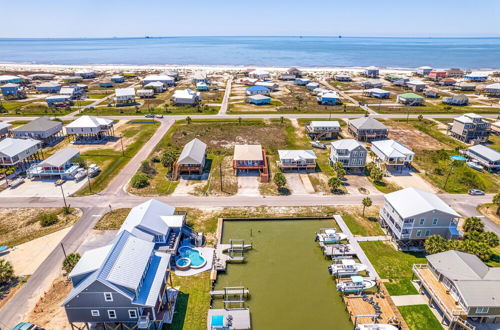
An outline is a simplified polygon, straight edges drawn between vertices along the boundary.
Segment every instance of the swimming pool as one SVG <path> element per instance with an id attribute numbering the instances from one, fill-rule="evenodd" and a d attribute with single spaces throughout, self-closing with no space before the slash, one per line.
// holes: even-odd
<path id="1" fill-rule="evenodd" d="M 198 249 L 189 247 L 188 246 L 184 246 L 184 247 L 179 248 L 178 252 L 179 254 L 179 258 L 176 264 L 180 261 L 184 259 L 186 259 L 190 260 L 190 262 L 189 266 L 192 268 L 201 268 L 206 265 L 207 261 L 206 260 L 201 254 L 201 253 Z M 181 265 L 181 267 L 188 267 L 185 265 Z"/>

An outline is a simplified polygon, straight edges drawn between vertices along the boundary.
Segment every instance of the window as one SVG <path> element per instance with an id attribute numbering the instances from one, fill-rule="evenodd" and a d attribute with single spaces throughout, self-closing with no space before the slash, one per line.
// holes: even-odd
<path id="1" fill-rule="evenodd" d="M 484 314 L 489 312 L 489 308 L 487 307 L 477 307 L 476 309 L 476 313 L 479 314 Z"/>
<path id="2" fill-rule="evenodd" d="M 432 224 L 433 225 L 437 225 L 438 223 L 438 219 L 433 219 Z"/>
<path id="3" fill-rule="evenodd" d="M 129 317 L 132 318 L 137 318 L 137 311 L 134 309 L 130 310 L 128 310 Z"/>
<path id="4" fill-rule="evenodd" d="M 430 231 L 428 229 L 425 233 L 425 235 L 426 237 L 430 235 Z"/>
<path id="5" fill-rule="evenodd" d="M 425 223 L 425 219 L 421 218 L 423 219 L 420 219 L 420 225 L 423 225 Z"/>
<path id="6" fill-rule="evenodd" d="M 108 310 L 107 313 L 108 313 L 108 317 L 111 319 L 116 319 L 116 311 L 114 310 Z"/>
<path id="7" fill-rule="evenodd" d="M 99 310 L 91 310 L 91 315 L 94 317 L 99 317 L 100 315 L 100 314 Z"/>
<path id="8" fill-rule="evenodd" d="M 113 300 L 113 298 L 112 293 L 108 292 L 106 292 L 105 291 L 104 296 L 105 301 L 110 302 L 114 301 Z"/>
<path id="9" fill-rule="evenodd" d="M 418 230 L 416 236 L 419 237 L 421 236 L 421 230 Z"/>

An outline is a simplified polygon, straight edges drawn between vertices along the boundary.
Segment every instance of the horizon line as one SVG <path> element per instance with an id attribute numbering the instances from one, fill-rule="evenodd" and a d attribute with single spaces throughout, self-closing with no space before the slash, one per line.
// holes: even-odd
<path id="1" fill-rule="evenodd" d="M 177 38 L 256 38 L 313 38 L 385 38 L 402 39 L 406 38 L 417 39 L 499 39 L 500 35 L 486 36 L 351 36 L 338 34 L 340 35 L 194 35 L 162 36 L 154 36 L 150 35 L 138 36 L 116 36 L 84 37 L 86 36 L 78 37 L 4 37 L 0 36 L 0 40 L 39 39 L 130 39 Z"/>

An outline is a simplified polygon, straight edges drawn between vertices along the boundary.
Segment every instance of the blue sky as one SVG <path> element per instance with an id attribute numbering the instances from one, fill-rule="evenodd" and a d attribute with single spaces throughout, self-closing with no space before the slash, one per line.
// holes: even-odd
<path id="1" fill-rule="evenodd" d="M 160 36 L 239 35 L 266 36 L 307 35 L 326 36 L 332 35 L 357 36 L 420 36 L 424 37 L 465 36 L 500 37 L 500 0 L 421 0 L 417 1 L 403 0 L 273 0 L 254 0 L 250 1 L 234 0 L 191 1 L 165 0 L 84 0 L 78 1 L 56 0 L 23 0 L 19 1 L 3 1 L 1 6 L 0 37 L 107 37 Z"/>

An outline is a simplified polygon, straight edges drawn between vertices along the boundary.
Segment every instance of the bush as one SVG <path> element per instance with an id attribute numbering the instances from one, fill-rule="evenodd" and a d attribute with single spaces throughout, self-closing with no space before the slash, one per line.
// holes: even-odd
<path id="1" fill-rule="evenodd" d="M 80 254 L 76 253 L 72 253 L 68 255 L 63 262 L 63 268 L 66 273 L 70 273 L 75 266 L 77 264 L 81 257 Z"/>
<path id="2" fill-rule="evenodd" d="M 147 175 L 143 173 L 138 173 L 133 176 L 131 180 L 131 184 L 133 188 L 137 188 L 138 189 L 143 188 L 149 185 L 149 179 Z"/>
<path id="3" fill-rule="evenodd" d="M 145 174 L 149 177 L 151 177 L 155 175 L 156 174 L 156 170 L 151 164 L 148 160 L 144 160 L 141 164 L 139 171 Z"/>
<path id="4" fill-rule="evenodd" d="M 159 163 L 160 162 L 160 158 L 156 156 L 154 157 L 150 160 L 154 163 Z"/>
<path id="5" fill-rule="evenodd" d="M 57 223 L 58 219 L 55 213 L 44 213 L 39 216 L 39 220 L 42 227 L 47 227 Z"/>

